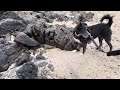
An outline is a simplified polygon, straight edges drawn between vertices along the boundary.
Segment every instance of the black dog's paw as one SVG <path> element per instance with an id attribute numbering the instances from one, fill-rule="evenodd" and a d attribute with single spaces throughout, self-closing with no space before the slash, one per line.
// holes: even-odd
<path id="1" fill-rule="evenodd" d="M 104 52 L 101 48 L 97 47 L 99 48 L 96 48 L 96 50 Z"/>
<path id="2" fill-rule="evenodd" d="M 99 46 L 98 48 L 97 46 L 96 50 L 100 50 Z"/>

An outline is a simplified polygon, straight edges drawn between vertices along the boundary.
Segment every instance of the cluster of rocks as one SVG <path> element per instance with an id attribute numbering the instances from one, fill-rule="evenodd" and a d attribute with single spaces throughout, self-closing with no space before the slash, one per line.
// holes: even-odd
<path id="1" fill-rule="evenodd" d="M 31 49 L 39 48 L 42 47 L 43 44 L 47 44 L 53 46 L 54 46 L 63 50 L 69 50 L 69 51 L 73 50 L 78 49 L 79 43 L 75 42 L 73 38 L 72 29 L 67 27 L 63 25 L 58 25 L 52 26 L 54 25 L 50 25 L 47 23 L 51 23 L 56 19 L 59 21 L 65 21 L 70 19 L 70 17 L 64 15 L 60 15 L 51 11 L 34 11 L 29 14 L 33 15 L 36 19 L 36 22 L 32 23 L 19 16 L 18 14 L 13 11 L 0 11 L 0 68 L 1 76 L 0 78 L 9 78 L 31 79 L 47 79 L 50 73 L 54 71 L 54 67 L 53 66 L 49 61 L 49 60 L 45 58 L 40 54 L 35 56 L 34 54 L 32 57 L 30 50 Z M 86 19 L 86 20 L 92 18 L 92 15 L 84 13 L 86 15 L 87 15 L 90 17 Z M 13 42 L 11 36 L 15 37 L 14 38 Z M 85 16 L 83 15 L 81 14 L 81 16 Z"/>

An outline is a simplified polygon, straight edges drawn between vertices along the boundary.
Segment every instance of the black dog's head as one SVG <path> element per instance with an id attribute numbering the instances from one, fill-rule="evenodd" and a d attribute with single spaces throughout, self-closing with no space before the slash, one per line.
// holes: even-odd
<path id="1" fill-rule="evenodd" d="M 76 37 L 83 36 L 85 38 L 91 37 L 90 36 L 90 32 L 88 31 L 87 24 L 85 23 L 80 22 L 78 25 L 77 24 L 73 31 L 74 36 Z"/>

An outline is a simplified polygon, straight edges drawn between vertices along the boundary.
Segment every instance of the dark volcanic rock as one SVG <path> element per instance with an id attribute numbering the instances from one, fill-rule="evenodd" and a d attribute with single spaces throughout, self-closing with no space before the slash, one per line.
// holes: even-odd
<path id="1" fill-rule="evenodd" d="M 45 40 L 46 44 L 52 45 L 56 46 L 56 47 L 61 49 L 64 50 L 71 50 L 69 51 L 76 49 L 77 49 L 78 46 L 80 46 L 80 44 L 76 42 L 73 38 L 73 36 L 72 32 L 67 29 L 63 27 L 51 27 L 53 28 L 48 28 L 45 33 Z"/>
<path id="2" fill-rule="evenodd" d="M 37 79 L 38 77 L 38 67 L 33 63 L 29 62 L 25 64 L 24 64 L 22 68 L 21 68 L 16 72 L 17 76 L 21 79 Z"/>
<path id="3" fill-rule="evenodd" d="M 39 53 L 36 57 L 36 60 L 45 60 L 46 58 L 40 54 Z"/>
<path id="4" fill-rule="evenodd" d="M 7 45 L 5 51 L 8 56 L 13 54 L 16 50 L 16 48 L 15 48 L 10 45 L 8 47 Z"/>
<path id="5" fill-rule="evenodd" d="M 28 24 L 26 28 L 23 32 L 29 36 L 29 37 L 33 37 L 32 32 L 34 28 L 34 24 Z"/>
<path id="6" fill-rule="evenodd" d="M 29 37 L 29 36 L 22 32 L 18 32 L 16 38 L 15 36 L 15 41 L 27 46 L 32 46 L 30 47 L 34 46 L 32 47 L 37 46 L 40 44 L 32 38 Z"/>
<path id="7" fill-rule="evenodd" d="M 25 51 L 17 58 L 16 63 L 15 67 L 16 66 L 19 66 L 25 63 L 30 61 L 30 52 L 29 51 Z"/>
<path id="8" fill-rule="evenodd" d="M 4 66 L 8 63 L 8 57 L 5 52 L 4 53 L 1 49 L 0 52 L 0 72 L 5 70 L 3 70 Z"/>
<path id="9" fill-rule="evenodd" d="M 16 45 L 16 42 L 15 44 L 5 45 L 0 49 L 0 72 L 5 71 L 7 70 L 12 63 L 14 63 L 15 60 L 19 54 L 20 50 L 19 48 L 18 50 L 18 45 Z"/>
<path id="10" fill-rule="evenodd" d="M 20 21 L 12 19 L 4 19 L 6 20 L 1 20 L 0 23 L 0 35 L 3 34 L 11 33 L 17 31 L 24 31 L 26 27 L 26 25 Z"/>
<path id="11" fill-rule="evenodd" d="M 37 66 L 41 67 L 45 66 L 49 63 L 47 62 L 42 62 Z"/>
<path id="12" fill-rule="evenodd" d="M 0 44 L 4 44 L 4 38 L 0 38 Z"/>
<path id="13" fill-rule="evenodd" d="M 42 19 L 37 22 L 35 24 L 33 28 L 32 33 L 34 37 L 34 39 L 40 43 L 40 44 L 44 44 L 45 42 L 45 32 L 47 28 L 47 26 L 43 19 Z"/>
<path id="14" fill-rule="evenodd" d="M 0 21 L 4 19 L 10 18 L 15 20 L 19 20 L 26 25 L 27 25 L 27 23 L 24 19 L 20 17 L 15 13 L 12 11 L 1 11 L 0 16 Z"/>
<path id="15" fill-rule="evenodd" d="M 4 11 L 6 12 L 1 12 L 0 15 L 0 35 L 3 34 L 11 33 L 17 31 L 24 31 L 27 25 L 27 22 L 23 19 L 17 15 L 17 14 L 12 11 Z"/>

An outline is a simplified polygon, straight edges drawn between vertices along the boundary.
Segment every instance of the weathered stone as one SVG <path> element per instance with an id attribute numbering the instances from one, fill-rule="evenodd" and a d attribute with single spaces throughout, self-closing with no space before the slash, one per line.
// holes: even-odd
<path id="1" fill-rule="evenodd" d="M 23 32 L 29 36 L 29 37 L 33 37 L 32 32 L 34 24 L 28 24 L 26 28 Z"/>
<path id="2" fill-rule="evenodd" d="M 10 33 L 7 33 L 5 38 L 4 43 L 6 43 L 10 41 L 11 40 Z"/>
<path id="3" fill-rule="evenodd" d="M 21 79 L 37 79 L 38 77 L 38 67 L 33 63 L 29 62 L 25 64 L 24 63 L 23 67 L 22 67 L 16 72 L 17 76 Z"/>
<path id="4" fill-rule="evenodd" d="M 30 52 L 28 51 L 24 51 L 17 59 L 15 63 L 17 64 L 14 66 L 19 66 L 24 64 L 25 63 L 30 61 Z"/>
<path id="5" fill-rule="evenodd" d="M 18 32 L 16 38 L 15 36 L 15 41 L 22 44 L 28 46 L 32 46 L 30 47 L 34 46 L 32 47 L 37 46 L 40 44 L 32 38 L 29 37 L 29 36 L 22 32 Z"/>
<path id="6" fill-rule="evenodd" d="M 7 46 L 5 50 L 5 51 L 8 56 L 13 54 L 13 52 L 14 54 L 16 50 L 17 49 L 11 46 Z"/>
<path id="7" fill-rule="evenodd" d="M 36 60 L 45 60 L 46 58 L 40 54 L 39 53 L 36 57 Z"/>
<path id="8" fill-rule="evenodd" d="M 54 68 L 52 64 L 49 64 L 48 67 L 53 73 L 54 69 Z"/>
<path id="9" fill-rule="evenodd" d="M 3 48 L 4 46 L 4 44 L 0 44 L 0 48 Z"/>
<path id="10" fill-rule="evenodd" d="M 8 62 L 8 57 L 5 52 L 4 53 L 1 49 L 0 52 L 0 72 L 5 70 L 3 69 L 4 67 Z"/>
<path id="11" fill-rule="evenodd" d="M 16 31 L 24 31 L 26 27 L 26 25 L 20 21 L 19 20 L 9 19 L 10 18 L 3 20 L 0 21 L 0 35 L 10 33 L 12 33 Z"/>
<path id="12" fill-rule="evenodd" d="M 4 44 L 4 38 L 0 38 L 0 44 Z"/>
<path id="13" fill-rule="evenodd" d="M 27 23 L 24 19 L 20 17 L 15 13 L 12 11 L 2 11 L 0 16 L 0 20 L 6 19 L 9 18 L 22 21 L 26 26 L 27 24 Z"/>
<path id="14" fill-rule="evenodd" d="M 43 21 L 41 20 L 37 22 L 36 23 L 34 26 L 34 30 L 33 28 L 32 32 L 34 36 L 34 39 L 40 43 L 40 44 L 44 44 L 45 42 L 45 32 L 47 28 L 46 23 Z"/>
<path id="15" fill-rule="evenodd" d="M 38 67 L 42 67 L 47 65 L 49 63 L 47 62 L 41 62 L 38 66 Z"/>

